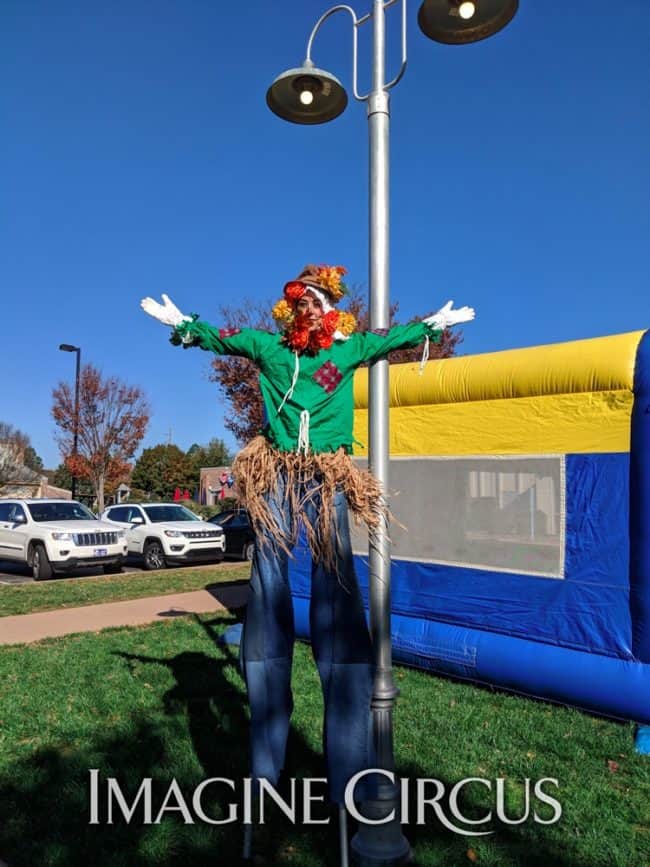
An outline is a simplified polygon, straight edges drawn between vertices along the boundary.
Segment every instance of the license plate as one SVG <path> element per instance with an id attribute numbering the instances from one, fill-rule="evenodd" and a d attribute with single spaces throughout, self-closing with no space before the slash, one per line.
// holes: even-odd
<path id="1" fill-rule="evenodd" d="M 93 552 L 94 557 L 95 556 L 105 556 L 109 553 L 107 548 L 95 548 Z"/>

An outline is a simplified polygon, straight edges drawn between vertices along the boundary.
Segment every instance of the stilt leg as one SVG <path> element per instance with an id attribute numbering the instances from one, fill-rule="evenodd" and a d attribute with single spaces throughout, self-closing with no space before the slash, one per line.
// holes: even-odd
<path id="1" fill-rule="evenodd" d="M 244 839 L 242 856 L 244 860 L 250 860 L 252 857 L 252 850 L 253 828 L 252 824 L 244 825 Z"/>
<path id="2" fill-rule="evenodd" d="M 244 825 L 244 836 L 242 856 L 243 860 L 252 860 L 253 830 L 255 818 L 258 814 L 259 797 L 254 794 L 251 804 L 251 808 L 250 823 Z"/>
<path id="3" fill-rule="evenodd" d="M 341 867 L 349 867 L 348 852 L 347 829 L 347 813 L 345 805 L 339 805 L 339 825 L 340 847 L 340 861 Z"/>

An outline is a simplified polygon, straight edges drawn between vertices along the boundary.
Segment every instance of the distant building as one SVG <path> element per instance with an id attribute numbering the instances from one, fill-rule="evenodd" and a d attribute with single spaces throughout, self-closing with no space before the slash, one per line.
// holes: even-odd
<path id="1" fill-rule="evenodd" d="M 201 468 L 200 473 L 199 502 L 204 505 L 217 505 L 219 501 L 228 498 L 233 498 L 237 496 L 236 489 L 232 476 L 231 467 L 227 466 L 219 466 L 221 467 Z"/>
<path id="2" fill-rule="evenodd" d="M 0 443 L 0 497 L 48 498 L 71 499 L 71 491 L 50 484 L 47 473 L 30 469 L 23 464 L 25 450 L 11 443 Z"/>
<path id="3" fill-rule="evenodd" d="M 0 497 L 43 498 L 72 499 L 71 491 L 50 484 L 46 475 L 36 473 L 28 468 L 22 467 L 3 484 L 0 484 Z"/>

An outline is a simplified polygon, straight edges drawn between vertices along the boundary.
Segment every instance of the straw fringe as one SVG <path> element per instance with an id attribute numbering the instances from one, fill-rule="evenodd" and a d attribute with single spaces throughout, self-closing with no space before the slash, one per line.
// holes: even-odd
<path id="1" fill-rule="evenodd" d="M 357 524 L 363 522 L 372 530 L 377 528 L 383 520 L 387 526 L 388 513 L 379 481 L 367 470 L 359 469 L 342 447 L 333 453 L 305 454 L 280 451 L 271 446 L 265 437 L 257 436 L 235 458 L 232 469 L 242 507 L 247 510 L 254 531 L 260 540 L 276 544 L 289 555 L 297 536 L 299 520 L 303 523 L 312 555 L 315 559 L 322 560 L 327 569 L 336 566 L 336 540 L 334 536 L 334 497 L 338 487 L 344 491 L 350 511 Z M 274 517 L 268 502 L 268 495 L 277 492 L 279 479 L 283 477 L 285 481 L 284 496 L 289 505 L 290 520 L 288 533 L 284 532 Z M 316 518 L 313 524 L 306 513 L 306 505 L 320 498 L 319 508 L 315 509 Z"/>

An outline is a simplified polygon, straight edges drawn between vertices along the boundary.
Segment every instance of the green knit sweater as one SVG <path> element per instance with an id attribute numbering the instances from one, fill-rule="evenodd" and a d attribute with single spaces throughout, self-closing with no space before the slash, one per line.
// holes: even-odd
<path id="1" fill-rule="evenodd" d="M 422 322 L 352 334 L 348 340 L 335 341 L 329 349 L 322 349 L 314 356 L 295 353 L 284 344 L 281 335 L 255 329 L 217 329 L 195 318 L 190 322 L 184 322 L 175 329 L 171 339 L 175 345 L 196 346 L 213 353 L 246 357 L 260 368 L 259 378 L 267 419 L 263 434 L 276 449 L 283 451 L 297 451 L 307 435 L 309 448 L 315 453 L 333 452 L 342 446 L 351 454 L 353 443 L 353 374 L 359 365 L 383 358 L 393 350 L 418 346 L 427 336 L 435 342 L 439 341 L 441 332 Z M 291 391 L 296 368 L 298 358 L 298 375 Z"/>

